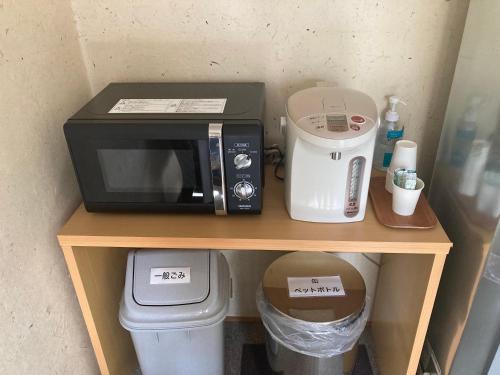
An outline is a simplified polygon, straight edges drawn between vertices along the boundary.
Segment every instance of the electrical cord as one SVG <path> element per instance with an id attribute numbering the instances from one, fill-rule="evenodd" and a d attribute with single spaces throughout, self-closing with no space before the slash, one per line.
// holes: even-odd
<path id="1" fill-rule="evenodd" d="M 274 176 L 281 181 L 283 181 L 284 177 L 279 175 L 278 173 L 279 169 L 282 165 L 284 160 L 284 156 L 283 153 L 277 144 L 273 144 L 273 145 L 264 148 L 265 153 L 266 151 L 266 157 L 271 156 L 271 163 L 274 164 Z"/>
<path id="2" fill-rule="evenodd" d="M 278 172 L 279 169 L 283 162 L 283 157 L 279 159 L 278 163 L 276 163 L 274 170 L 274 176 L 281 181 L 284 181 L 284 177 L 279 175 Z"/>

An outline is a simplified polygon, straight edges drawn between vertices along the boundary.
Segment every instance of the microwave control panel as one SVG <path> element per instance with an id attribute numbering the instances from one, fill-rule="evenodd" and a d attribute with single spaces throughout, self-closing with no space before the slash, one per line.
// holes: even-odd
<path id="1" fill-rule="evenodd" d="M 259 125 L 240 125 L 242 126 L 228 127 L 226 131 L 223 125 L 223 138 L 227 209 L 228 213 L 260 213 L 262 206 L 263 162 L 262 127 Z"/>

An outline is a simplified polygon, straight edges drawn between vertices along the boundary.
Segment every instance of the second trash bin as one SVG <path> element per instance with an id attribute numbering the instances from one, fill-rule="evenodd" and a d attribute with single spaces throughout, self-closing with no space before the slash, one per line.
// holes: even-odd
<path id="1" fill-rule="evenodd" d="M 150 249 L 131 251 L 128 256 L 125 286 L 120 308 L 119 319 L 122 326 L 130 332 L 141 369 L 143 375 L 162 375 L 166 374 L 187 375 L 224 375 L 223 322 L 227 310 L 230 290 L 230 281 L 228 265 L 223 255 L 216 251 L 200 250 L 166 250 Z"/>
<path id="2" fill-rule="evenodd" d="M 283 256 L 274 261 L 266 270 L 261 287 L 257 292 L 257 303 L 266 332 L 266 348 L 268 359 L 273 370 L 284 375 L 337 375 L 350 374 L 355 362 L 357 351 L 357 342 L 365 327 L 369 312 L 365 309 L 366 295 L 365 283 L 360 273 L 349 263 L 329 253 L 313 252 L 295 252 Z"/>

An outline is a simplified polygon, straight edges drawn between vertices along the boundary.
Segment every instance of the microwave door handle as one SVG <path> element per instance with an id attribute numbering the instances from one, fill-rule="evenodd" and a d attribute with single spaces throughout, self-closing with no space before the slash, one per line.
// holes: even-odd
<path id="1" fill-rule="evenodd" d="M 212 178 L 212 190 L 213 194 L 215 211 L 216 215 L 226 215 L 227 213 L 226 205 L 225 186 L 224 163 L 223 154 L 222 123 L 210 123 L 208 131 L 211 174 Z"/>

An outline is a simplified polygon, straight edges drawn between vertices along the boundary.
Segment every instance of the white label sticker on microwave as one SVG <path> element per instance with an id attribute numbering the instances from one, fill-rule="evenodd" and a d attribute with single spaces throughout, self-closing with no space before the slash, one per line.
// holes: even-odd
<path id="1" fill-rule="evenodd" d="M 208 98 L 206 99 L 120 99 L 108 112 L 114 114 L 137 113 L 214 113 L 223 113 L 228 98 Z"/>
<path id="2" fill-rule="evenodd" d="M 169 267 L 167 268 L 151 268 L 150 275 L 150 284 L 179 284 L 190 283 L 190 267 Z"/>
<path id="3" fill-rule="evenodd" d="M 344 296 L 346 295 L 340 276 L 322 276 L 318 277 L 287 277 L 288 285 L 289 297 L 293 298 L 304 297 L 327 297 Z"/>

